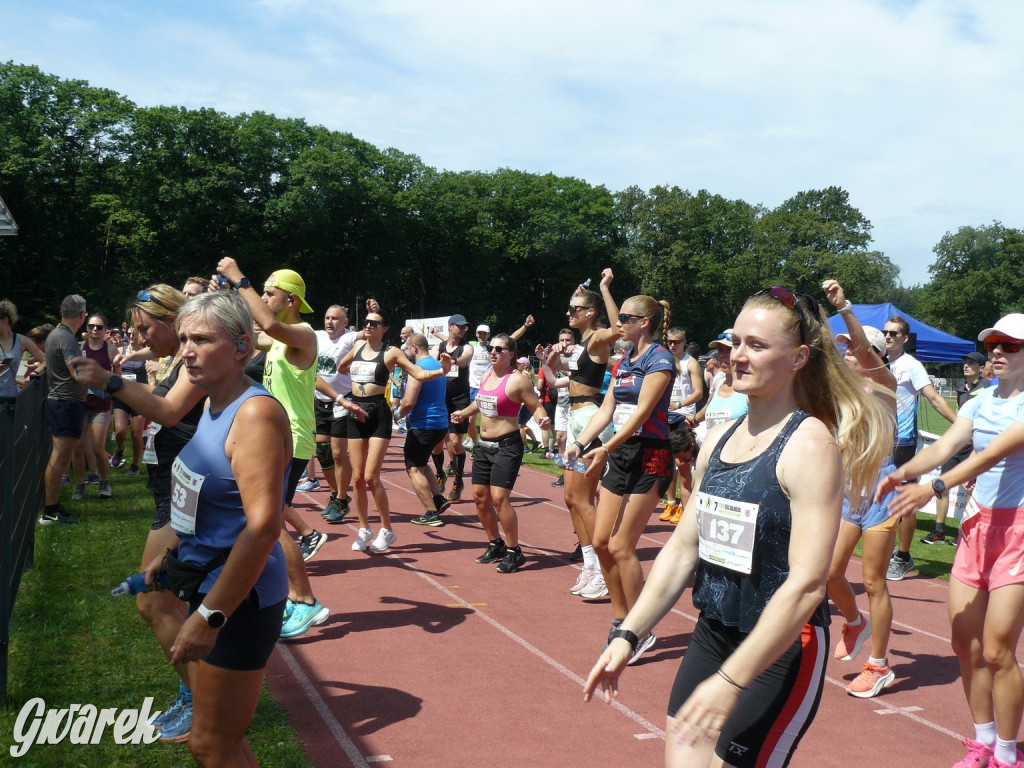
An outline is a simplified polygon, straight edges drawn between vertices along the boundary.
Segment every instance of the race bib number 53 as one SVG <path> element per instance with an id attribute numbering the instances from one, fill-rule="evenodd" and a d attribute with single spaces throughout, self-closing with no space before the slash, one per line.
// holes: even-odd
<path id="1" fill-rule="evenodd" d="M 707 562 L 749 575 L 752 569 L 753 551 L 759 505 L 754 503 L 739 502 L 699 491 L 696 504 L 699 539 L 699 556 Z"/>
<path id="2" fill-rule="evenodd" d="M 200 492 L 206 478 L 205 476 L 191 471 L 179 458 L 175 459 L 172 468 L 171 523 L 174 530 L 180 534 L 195 535 L 196 517 Z"/>

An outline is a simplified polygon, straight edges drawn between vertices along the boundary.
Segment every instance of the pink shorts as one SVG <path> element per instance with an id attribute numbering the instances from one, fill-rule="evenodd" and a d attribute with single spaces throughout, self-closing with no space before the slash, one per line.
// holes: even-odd
<path id="1" fill-rule="evenodd" d="M 1001 587 L 1024 583 L 1024 508 L 989 508 L 978 505 L 979 512 L 961 525 L 961 535 L 952 570 L 952 575 L 966 585 L 989 592 Z"/>

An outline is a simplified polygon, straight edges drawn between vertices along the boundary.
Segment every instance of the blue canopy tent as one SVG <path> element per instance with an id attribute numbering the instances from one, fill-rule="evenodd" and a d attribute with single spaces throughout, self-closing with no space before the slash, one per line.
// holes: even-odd
<path id="1" fill-rule="evenodd" d="M 881 330 L 890 317 L 899 315 L 907 320 L 912 333 L 916 334 L 916 347 L 912 353 L 915 358 L 924 363 L 931 362 L 940 363 L 960 363 L 965 355 L 978 349 L 975 342 L 962 339 L 939 330 L 914 318 L 891 303 L 882 304 L 853 304 L 853 313 L 863 325 L 869 325 Z M 844 321 L 838 313 L 828 320 L 834 334 L 845 333 L 846 329 Z"/>

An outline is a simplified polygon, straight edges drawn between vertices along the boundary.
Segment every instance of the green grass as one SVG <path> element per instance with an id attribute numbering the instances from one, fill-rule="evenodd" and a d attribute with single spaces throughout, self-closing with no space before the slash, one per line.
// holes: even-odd
<path id="1" fill-rule="evenodd" d="M 934 530 L 934 515 L 918 514 L 915 534 L 911 547 L 911 555 L 915 561 L 917 570 L 920 576 L 948 581 L 954 557 L 957 549 L 947 544 L 924 544 L 919 539 Z M 945 533 L 947 540 L 955 540 L 959 526 L 959 520 L 948 517 L 945 523 Z M 859 542 L 853 553 L 858 557 L 863 553 Z"/>
<path id="2" fill-rule="evenodd" d="M 66 507 L 82 516 L 80 525 L 36 527 L 35 566 L 25 574 L 12 618 L 7 707 L 0 710 L 0 766 L 9 762 L 15 721 L 25 701 L 42 696 L 48 709 L 90 703 L 98 707 L 141 708 L 144 697 L 154 696 L 153 710 L 162 710 L 177 691 L 177 680 L 146 623 L 137 615 L 132 596 L 111 597 L 108 591 L 137 569 L 153 512 L 152 494 L 145 489 L 145 474 L 130 479 L 121 469 L 110 472 L 116 498 L 102 502 L 91 485 L 88 501 L 71 502 L 69 488 L 62 489 Z M 34 745 L 16 764 L 27 766 L 136 766 L 169 767 L 193 764 L 184 744 L 116 745 L 109 728 L 98 745 L 73 745 L 66 739 L 58 745 Z M 309 765 L 295 730 L 286 722 L 286 713 L 265 687 L 248 736 L 261 765 L 303 768 Z"/>

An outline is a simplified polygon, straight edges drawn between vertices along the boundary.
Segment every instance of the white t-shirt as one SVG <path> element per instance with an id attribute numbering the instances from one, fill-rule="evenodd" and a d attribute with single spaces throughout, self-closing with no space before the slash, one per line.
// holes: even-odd
<path id="1" fill-rule="evenodd" d="M 973 446 L 976 452 L 984 450 L 993 439 L 1016 422 L 1024 421 L 1024 394 L 1006 399 L 998 397 L 997 388 L 986 388 L 979 394 L 965 403 L 958 413 L 958 417 L 969 419 L 973 422 Z M 1009 455 L 978 477 L 974 495 L 978 504 L 991 508 L 1019 508 L 1024 506 L 1024 452 L 1018 452 Z"/>
<path id="2" fill-rule="evenodd" d="M 479 389 L 483 376 L 492 369 L 487 350 L 486 345 L 482 345 L 477 341 L 469 342 L 473 349 L 473 355 L 469 364 L 469 387 Z"/>
<path id="3" fill-rule="evenodd" d="M 316 363 L 316 373 L 339 394 L 347 394 L 351 392 L 351 379 L 349 374 L 342 374 L 337 372 L 337 366 L 353 347 L 357 339 L 357 334 L 353 331 L 347 330 L 332 341 L 325 330 L 317 330 L 316 334 L 318 346 L 318 351 Z M 328 397 L 317 391 L 314 396 L 321 401 L 329 401 Z"/>
<path id="4" fill-rule="evenodd" d="M 897 425 L 894 445 L 916 445 L 917 400 L 919 393 L 931 383 L 923 365 L 910 354 L 905 353 L 889 364 L 890 369 L 897 381 Z"/>
<path id="5" fill-rule="evenodd" d="M 679 372 L 674 380 L 671 398 L 671 402 L 680 402 L 693 395 L 694 391 L 688 368 L 689 361 L 693 359 L 690 354 L 685 354 L 683 358 L 679 361 Z M 672 412 L 675 412 L 687 415 L 694 415 L 696 412 L 696 403 L 692 403 L 676 410 Z"/>

